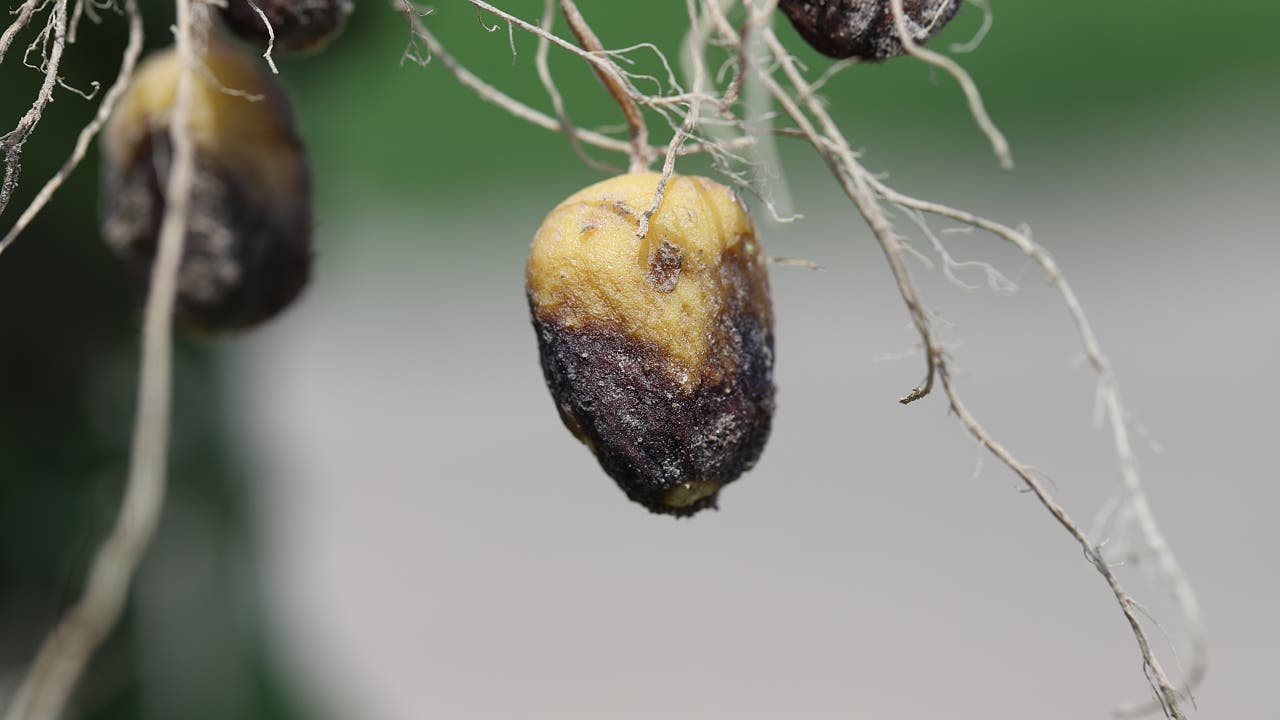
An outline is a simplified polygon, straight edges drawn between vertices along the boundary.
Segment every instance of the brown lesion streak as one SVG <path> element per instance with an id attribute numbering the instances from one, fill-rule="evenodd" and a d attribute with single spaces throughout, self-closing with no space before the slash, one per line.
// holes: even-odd
<path id="1" fill-rule="evenodd" d="M 601 205 L 601 207 L 611 212 L 620 217 L 627 218 L 635 218 L 635 213 L 623 200 L 615 200 L 615 201 Z"/>
<path id="2" fill-rule="evenodd" d="M 683 253 L 680 248 L 672 244 L 666 239 L 650 253 L 649 270 L 646 276 L 647 281 L 651 284 L 656 292 L 665 294 L 673 292 L 678 282 L 683 262 Z"/>

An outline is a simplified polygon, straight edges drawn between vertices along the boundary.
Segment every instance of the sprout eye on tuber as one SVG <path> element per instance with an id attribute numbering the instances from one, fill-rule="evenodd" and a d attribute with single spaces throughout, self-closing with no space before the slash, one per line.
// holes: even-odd
<path id="1" fill-rule="evenodd" d="M 288 102 L 276 81 L 249 54 L 211 37 L 205 61 L 207 72 L 194 74 L 189 130 L 195 145 L 195 165 L 178 286 L 175 316 L 189 326 L 210 333 L 251 327 L 279 313 L 301 292 L 310 274 L 312 218 L 309 169 Z M 143 62 L 103 133 L 102 230 L 106 243 L 140 282 L 147 281 L 156 250 L 165 204 L 164 192 L 171 154 L 168 126 L 182 64 L 175 51 L 165 50 Z"/>
<path id="2" fill-rule="evenodd" d="M 778 6 L 802 37 L 818 52 L 833 58 L 858 58 L 866 61 L 879 62 L 904 53 L 895 24 L 891 3 L 887 0 L 780 0 Z M 957 12 L 962 0 L 903 0 L 903 9 L 908 30 L 915 41 L 922 44 L 945 25 Z"/>
<path id="3" fill-rule="evenodd" d="M 774 408 L 772 311 L 765 258 L 749 214 L 731 190 L 704 177 L 672 176 L 645 239 L 637 236 L 641 216 L 651 203 L 660 176 L 652 173 L 634 173 L 608 179 L 572 195 L 550 212 L 535 235 L 527 264 L 526 288 L 545 378 L 564 424 L 595 456 L 628 497 L 656 513 L 689 515 L 715 505 L 718 491 L 755 464 L 768 438 Z"/>

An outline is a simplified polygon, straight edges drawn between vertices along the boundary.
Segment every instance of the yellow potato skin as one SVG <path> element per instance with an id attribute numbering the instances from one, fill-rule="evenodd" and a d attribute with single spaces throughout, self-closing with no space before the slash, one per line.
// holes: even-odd
<path id="1" fill-rule="evenodd" d="M 312 220 L 310 174 L 302 142 L 295 131 L 292 113 L 282 89 L 251 54 L 211 35 L 203 72 L 194 73 L 188 130 L 195 146 L 195 165 L 175 314 L 186 326 L 208 335 L 249 328 L 275 315 L 295 300 L 310 276 Z M 181 64 L 174 50 L 157 52 L 142 63 L 102 134 L 102 233 L 108 246 L 142 284 L 149 276 L 165 205 L 164 191 L 171 155 L 169 133 Z"/>
<path id="2" fill-rule="evenodd" d="M 532 303 L 545 315 L 562 313 L 568 326 L 594 321 L 613 324 L 633 338 L 663 346 L 680 366 L 682 384 L 696 384 L 708 353 L 714 350 L 715 319 L 724 311 L 726 299 L 720 266 L 726 252 L 739 252 L 753 286 L 754 310 L 771 323 L 766 266 L 751 217 L 730 189 L 706 178 L 673 175 L 644 240 L 636 237 L 641 215 L 650 205 L 660 177 L 657 173 L 630 173 L 597 183 L 570 196 L 550 212 L 535 236 L 528 262 L 527 281 Z M 679 249 L 680 267 L 672 288 L 667 291 L 654 280 L 653 263 L 664 242 Z"/>
<path id="3" fill-rule="evenodd" d="M 196 73 L 193 78 L 193 97 L 190 110 L 190 131 L 198 151 L 228 166 L 272 203 L 296 204 L 297 187 L 308 184 L 306 166 L 293 156 L 301 154 L 301 144 L 295 133 L 292 112 L 278 85 L 268 76 L 255 58 L 211 34 L 205 61 L 209 73 Z M 103 132 L 104 161 L 122 167 L 131 162 L 140 145 L 150 134 L 167 131 L 182 64 L 173 48 L 156 52 L 140 64 L 131 84 Z"/>
<path id="4" fill-rule="evenodd" d="M 527 292 L 546 379 L 564 424 L 595 453 L 603 468 L 631 498 L 658 514 L 689 515 L 715 505 L 719 489 L 756 463 L 768 436 L 774 404 L 772 312 L 767 279 L 767 264 L 749 214 L 731 190 L 706 178 L 673 175 L 645 238 L 637 237 L 641 216 L 651 203 L 660 177 L 652 172 L 613 177 L 572 195 L 551 210 L 534 237 L 526 271 Z"/>

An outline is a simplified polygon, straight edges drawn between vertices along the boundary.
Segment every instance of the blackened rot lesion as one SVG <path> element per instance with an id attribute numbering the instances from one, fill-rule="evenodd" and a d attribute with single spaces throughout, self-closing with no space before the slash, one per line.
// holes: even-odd
<path id="1" fill-rule="evenodd" d="M 780 0 L 779 8 L 788 18 L 797 31 L 816 50 L 832 58 L 856 58 L 877 63 L 903 53 L 903 48 L 896 30 L 890 0 Z M 924 42 L 949 21 L 959 9 L 962 0 L 904 0 L 902 9 L 917 42 Z"/>
<path id="2" fill-rule="evenodd" d="M 246 0 L 229 0 L 220 10 L 224 20 L 239 37 L 253 40 L 265 48 L 269 41 L 274 41 L 274 46 L 293 53 L 313 49 L 343 28 L 353 9 L 353 0 L 259 0 L 252 4 Z M 270 32 L 263 22 L 263 15 L 270 24 Z"/>
<path id="3" fill-rule="evenodd" d="M 677 284 L 683 263 L 683 253 L 680 248 L 664 239 L 651 253 L 649 261 L 649 268 L 646 278 L 655 291 L 664 294 L 673 292 Z"/>
<path id="4" fill-rule="evenodd" d="M 728 300 L 712 334 L 717 339 L 703 367 L 691 374 L 701 380 L 688 385 L 680 380 L 682 369 L 666 348 L 628 336 L 620 328 L 596 321 L 583 324 L 568 308 L 541 317 L 530 301 L 544 375 L 563 423 L 594 451 L 602 467 L 631 499 L 656 513 L 686 516 L 716 505 L 715 493 L 687 507 L 673 508 L 663 502 L 679 484 L 698 480 L 722 487 L 736 479 L 757 462 L 769 436 L 775 396 L 773 380 L 774 344 L 770 316 L 742 293 L 751 283 L 734 270 L 725 275 L 740 278 L 728 291 Z"/>
<path id="5" fill-rule="evenodd" d="M 309 197 L 305 168 L 299 168 L 303 184 L 297 190 L 294 204 L 287 208 L 273 208 L 207 153 L 197 151 L 175 310 L 176 318 L 195 328 L 211 332 L 231 330 L 253 326 L 277 314 L 299 294 L 309 279 L 312 258 Z M 124 168 L 105 162 L 102 219 L 103 238 L 145 290 L 155 256 L 165 205 L 162 173 L 170 157 L 167 134 L 157 131 L 139 143 L 130 162 Z"/>

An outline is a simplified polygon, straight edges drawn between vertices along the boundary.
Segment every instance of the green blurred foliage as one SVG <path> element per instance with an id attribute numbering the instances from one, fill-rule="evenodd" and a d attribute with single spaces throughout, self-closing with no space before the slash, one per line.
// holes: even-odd
<path id="1" fill-rule="evenodd" d="M 1208 6 L 1195 0 L 1152 3 L 1078 2 L 993 2 L 994 26 L 976 50 L 959 58 L 982 87 L 990 110 L 1021 152 L 1047 136 L 1076 133 L 1093 136 L 1116 123 L 1160 125 L 1163 114 L 1211 91 L 1239 88 L 1272 112 L 1280 106 L 1275 74 L 1280 67 L 1280 43 L 1270 36 L 1280 24 L 1280 6 L 1266 0 L 1239 0 Z M 477 186 L 510 185 L 551 174 L 590 178 L 569 153 L 566 141 L 483 103 L 436 62 L 423 67 L 400 61 L 409 38 L 401 18 L 380 4 L 360 6 L 347 36 L 321 56 L 282 63 L 282 73 L 303 111 L 300 118 L 317 159 L 322 195 L 339 201 L 359 188 L 418 201 L 421 193 L 473 196 Z M 926 154 L 961 144 L 977 154 L 988 152 L 953 81 L 914 61 L 899 59 L 877 66 L 850 67 L 831 81 L 825 93 L 854 144 L 876 148 L 877 157 Z M 472 71 L 511 95 L 549 113 L 550 108 L 534 71 L 535 39 L 517 30 L 514 56 L 506 26 L 460 2 L 441 3 L 423 20 Z M 675 60 L 684 25 L 681 3 L 638 6 L 609 0 L 582 0 L 579 4 L 607 45 L 617 48 L 651 41 Z M 620 118 L 584 63 L 553 47 L 551 66 L 572 117 L 580 124 L 617 124 Z M 968 41 L 982 24 L 982 10 L 969 5 L 934 42 L 938 48 Z M 815 73 L 831 62 L 810 50 L 781 19 L 778 34 Z M 536 23 L 543 5 L 536 0 L 518 0 L 501 5 L 520 17 Z M 634 53 L 646 72 L 660 72 L 651 52 Z M 568 36 L 562 21 L 556 32 Z"/>

